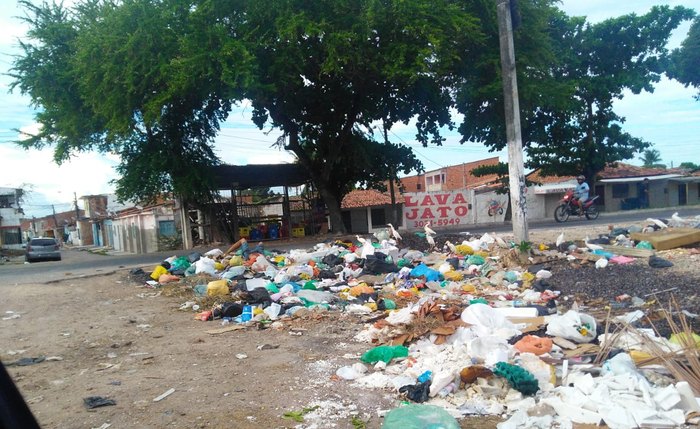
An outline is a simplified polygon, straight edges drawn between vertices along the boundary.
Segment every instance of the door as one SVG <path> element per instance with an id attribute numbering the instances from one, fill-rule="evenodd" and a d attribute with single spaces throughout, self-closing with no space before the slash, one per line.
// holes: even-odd
<path id="1" fill-rule="evenodd" d="M 678 204 L 681 205 L 686 205 L 687 203 L 687 184 L 685 183 L 679 183 L 678 188 Z"/>

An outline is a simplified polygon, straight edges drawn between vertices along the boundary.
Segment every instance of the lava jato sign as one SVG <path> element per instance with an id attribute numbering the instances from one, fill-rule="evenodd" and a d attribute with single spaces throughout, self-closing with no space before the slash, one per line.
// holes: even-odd
<path id="1" fill-rule="evenodd" d="M 403 195 L 405 200 L 403 210 L 404 224 L 407 229 L 418 229 L 430 223 L 434 226 L 444 226 L 457 225 L 467 223 L 467 215 L 469 210 L 469 206 L 467 198 L 467 191 L 453 191 L 447 192 L 407 193 Z"/>

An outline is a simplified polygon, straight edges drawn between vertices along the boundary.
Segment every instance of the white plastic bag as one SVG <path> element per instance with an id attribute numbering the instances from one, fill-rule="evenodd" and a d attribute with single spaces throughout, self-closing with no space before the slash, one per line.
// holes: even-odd
<path id="1" fill-rule="evenodd" d="M 212 276 L 216 275 L 215 264 L 215 260 L 203 257 L 195 262 L 195 274 L 202 274 L 200 273 L 208 274 Z"/>
<path id="2" fill-rule="evenodd" d="M 560 337 L 580 343 L 587 343 L 595 339 L 597 327 L 595 319 L 589 315 L 579 313 L 573 310 L 570 310 L 562 316 L 552 316 L 549 321 L 546 331 L 547 335 L 556 336 Z"/>

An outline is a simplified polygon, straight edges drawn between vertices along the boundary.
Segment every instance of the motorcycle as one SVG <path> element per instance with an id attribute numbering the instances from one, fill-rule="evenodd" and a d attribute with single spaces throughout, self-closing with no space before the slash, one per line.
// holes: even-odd
<path id="1" fill-rule="evenodd" d="M 562 203 L 554 210 L 554 217 L 557 222 L 566 222 L 570 216 L 579 215 L 580 208 L 578 204 L 578 200 L 574 195 L 574 190 L 569 190 L 560 201 Z M 583 215 L 585 215 L 588 220 L 596 220 L 599 216 L 599 212 L 594 203 L 598 196 L 594 196 L 586 201 L 583 205 Z"/>

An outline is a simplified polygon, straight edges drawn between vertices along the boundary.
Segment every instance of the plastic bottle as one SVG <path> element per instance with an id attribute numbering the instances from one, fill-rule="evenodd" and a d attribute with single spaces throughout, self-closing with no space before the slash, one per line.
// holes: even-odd
<path id="1" fill-rule="evenodd" d="M 244 322 L 250 321 L 253 317 L 253 307 L 250 305 L 245 305 L 243 308 L 243 312 L 241 316 L 241 320 Z"/>

